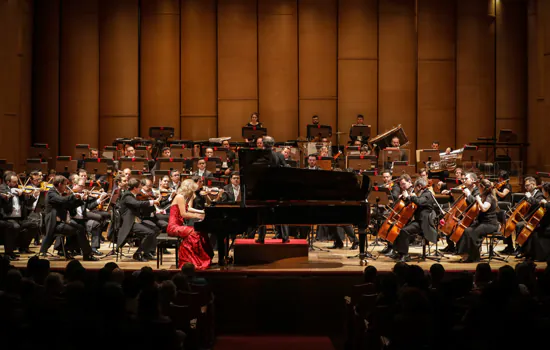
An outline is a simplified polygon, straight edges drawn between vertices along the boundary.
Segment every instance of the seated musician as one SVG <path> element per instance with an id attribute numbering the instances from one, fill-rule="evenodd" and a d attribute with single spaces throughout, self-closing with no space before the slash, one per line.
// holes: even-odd
<path id="1" fill-rule="evenodd" d="M 318 156 L 321 157 L 329 157 L 329 153 L 328 148 L 327 146 L 322 146 L 319 151 L 319 152 Z"/>
<path id="2" fill-rule="evenodd" d="M 74 194 L 67 193 L 67 180 L 64 176 L 57 175 L 53 181 L 53 188 L 48 191 L 46 199 L 45 218 L 44 216 L 46 232 L 39 254 L 45 257 L 48 250 L 54 240 L 54 234 L 57 233 L 67 236 L 76 236 L 77 242 L 85 261 L 96 261 L 98 260 L 94 255 L 86 237 L 85 228 L 74 221 L 70 219 L 69 210 L 75 209 L 84 203 Z M 72 258 L 68 252 L 66 258 Z"/>
<path id="3" fill-rule="evenodd" d="M 260 137 L 256 139 L 256 148 L 264 148 L 263 138 L 261 137 Z"/>
<path id="4" fill-rule="evenodd" d="M 173 190 L 178 190 L 176 189 L 180 186 L 181 180 L 181 176 L 179 171 L 174 169 L 170 173 L 170 188 Z"/>
<path id="5" fill-rule="evenodd" d="M 480 248 L 483 238 L 488 234 L 498 231 L 498 222 L 496 214 L 498 207 L 497 199 L 491 182 L 486 179 L 480 180 L 480 194 L 475 195 L 475 199 L 480 211 L 474 223 L 466 229 L 458 242 L 458 254 L 462 255 L 461 262 L 467 263 L 480 261 Z"/>
<path id="6" fill-rule="evenodd" d="M 477 174 L 470 172 L 464 175 L 463 179 L 463 183 L 464 187 L 463 192 L 466 197 L 466 202 L 468 206 L 472 205 L 476 201 L 476 197 L 480 194 L 480 190 L 476 184 L 478 181 Z M 446 237 L 447 246 L 441 250 L 442 252 L 455 253 L 456 251 L 456 247 L 454 241 L 451 240 L 449 236 Z"/>
<path id="7" fill-rule="evenodd" d="M 171 201 L 167 198 L 165 198 L 158 196 L 159 205 L 152 207 L 151 206 L 140 208 L 140 220 L 147 220 L 152 222 L 164 233 L 169 223 L 157 215 L 166 213 L 162 208 L 168 207 Z M 152 179 L 144 178 L 140 180 L 141 190 L 143 194 L 152 198 L 156 198 L 157 196 L 153 191 L 153 184 Z"/>
<path id="8" fill-rule="evenodd" d="M 91 243 L 92 253 L 97 256 L 104 255 L 99 250 L 101 241 L 100 237 L 103 231 L 104 225 L 103 218 L 98 214 L 91 212 L 98 206 L 105 201 L 107 197 L 107 193 L 103 193 L 97 198 L 82 193 L 86 186 L 86 180 L 79 177 L 73 185 L 72 190 L 75 193 L 81 194 L 82 205 L 75 208 L 70 213 L 71 219 L 75 221 L 78 224 L 85 228 L 86 232 L 90 233 L 91 237 Z M 78 251 L 76 248 L 76 242 L 73 237 L 67 237 L 67 242 L 65 245 L 65 251 L 70 252 L 73 256 L 78 255 Z M 55 244 L 55 249 L 60 250 L 61 248 L 61 243 L 59 238 Z"/>
<path id="9" fill-rule="evenodd" d="M 180 268 L 186 263 L 192 263 L 196 269 L 201 270 L 207 269 L 210 265 L 212 257 L 214 255 L 206 237 L 194 230 L 193 226 L 187 225 L 186 221 L 190 219 L 200 220 L 204 220 L 204 213 L 199 213 L 193 212 L 193 202 L 198 186 L 192 179 L 186 179 L 178 189 L 177 194 L 173 201 L 171 206 L 169 222 L 167 230 L 168 235 L 182 238 L 178 253 L 179 260 L 179 264 L 178 268 Z"/>
<path id="10" fill-rule="evenodd" d="M 446 195 L 451 193 L 450 189 L 447 188 L 447 184 L 441 181 L 438 184 L 439 189 L 441 194 L 442 194 Z M 455 177 L 458 181 L 462 182 L 464 177 L 464 173 L 462 169 L 460 168 L 456 168 L 454 173 Z"/>
<path id="11" fill-rule="evenodd" d="M 354 137 L 353 135 L 352 137 L 353 127 L 356 126 L 364 126 L 364 116 L 360 114 L 358 114 L 356 119 L 356 123 L 351 126 L 350 129 L 349 135 L 351 142 L 351 144 L 354 144 L 355 141 L 360 141 L 358 142 L 363 143 L 366 141 L 366 137 L 358 136 Z"/>
<path id="12" fill-rule="evenodd" d="M 129 144 L 126 148 L 125 153 L 125 157 L 132 158 L 134 158 L 136 154 L 134 147 L 130 145 Z"/>
<path id="13" fill-rule="evenodd" d="M 212 172 L 208 171 L 206 168 L 206 161 L 203 157 L 202 159 L 199 159 L 197 163 L 197 169 L 193 174 L 194 176 L 198 176 L 203 178 L 208 178 L 213 177 L 213 176 Z"/>
<path id="14" fill-rule="evenodd" d="M 129 168 L 124 168 L 122 172 L 124 176 L 126 176 L 128 180 L 130 179 L 132 170 Z"/>
<path id="15" fill-rule="evenodd" d="M 394 136 L 391 141 L 391 145 L 392 147 L 400 149 L 400 140 L 398 136 Z M 401 150 L 400 153 L 401 151 L 400 161 L 408 161 L 408 155 L 405 151 Z"/>
<path id="16" fill-rule="evenodd" d="M 226 164 L 222 164 L 222 167 L 226 169 L 225 171 L 225 175 L 230 175 L 231 173 L 234 169 L 234 163 L 236 159 L 237 158 L 236 153 L 231 150 L 229 140 L 223 140 L 222 143 L 222 148 L 226 149 L 226 159 L 222 161 Z"/>
<path id="17" fill-rule="evenodd" d="M 281 153 L 286 161 L 291 160 L 291 151 L 290 147 L 284 147 L 281 152 Z"/>
<path id="18" fill-rule="evenodd" d="M 394 249 L 397 253 L 390 257 L 405 262 L 410 261 L 409 252 L 409 239 L 411 235 L 422 234 L 426 240 L 433 243 L 437 243 L 437 231 L 435 225 L 435 213 L 434 208 L 436 204 L 433 196 L 427 187 L 427 181 L 423 178 L 419 178 L 415 181 L 414 190 L 410 195 L 408 191 L 403 191 L 402 197 L 407 205 L 413 203 L 418 206 L 414 213 L 414 220 L 402 228 L 394 243 Z"/>
<path id="19" fill-rule="evenodd" d="M 440 142 L 436 140 L 435 140 L 432 142 L 431 149 L 435 150 L 439 150 L 440 148 Z M 447 147 L 445 151 L 446 154 L 450 154 L 452 150 L 450 147 Z"/>
<path id="20" fill-rule="evenodd" d="M 308 164 L 306 168 L 306 169 L 311 170 L 321 170 L 321 168 L 317 166 L 317 157 L 314 155 L 309 155 L 308 158 Z"/>
<path id="21" fill-rule="evenodd" d="M 40 189 L 36 189 L 31 192 L 18 188 L 18 178 L 16 174 L 12 172 L 6 172 L 4 179 L 4 184 L 0 185 L 0 228 L 2 228 L 4 233 L 4 245 L 5 251 L 4 258 L 8 260 L 17 260 L 19 256 L 14 251 L 17 246 L 20 253 L 30 253 L 29 247 L 32 240 L 36 235 L 38 230 L 38 226 L 33 224 L 32 220 L 27 219 L 29 214 L 36 203 L 40 194 Z"/>
<path id="22" fill-rule="evenodd" d="M 161 157 L 164 158 L 171 158 L 171 151 L 170 147 L 163 147 L 161 151 Z M 156 170 L 160 170 L 161 166 L 161 162 L 158 160 L 157 159 L 153 167 L 151 168 L 151 172 L 154 174 Z"/>
<path id="23" fill-rule="evenodd" d="M 536 183 L 536 179 L 532 177 L 526 177 L 524 180 L 524 186 L 526 190 L 525 195 L 525 200 L 530 204 L 530 209 L 527 215 L 525 215 L 526 218 L 531 216 L 538 207 L 540 203 L 544 198 L 542 191 L 538 189 Z M 516 237 L 521 231 L 525 226 L 525 221 L 521 221 L 516 224 Z M 516 252 L 518 258 L 522 256 L 521 251 Z M 505 249 L 504 253 L 508 253 L 510 250 Z"/>
<path id="24" fill-rule="evenodd" d="M 550 261 L 550 205 L 549 201 L 550 195 L 550 183 L 544 183 L 542 186 L 542 191 L 544 198 L 540 200 L 539 204 L 545 209 L 544 215 L 538 225 L 531 234 L 522 248 L 523 253 L 526 258 L 542 262 L 546 262 Z"/>
<path id="25" fill-rule="evenodd" d="M 412 180 L 408 174 L 403 174 L 397 182 L 392 181 L 391 170 L 385 169 L 382 173 L 384 183 L 382 186 L 390 189 L 389 204 L 393 206 L 399 199 L 401 193 L 405 191 L 410 187 Z M 380 253 L 390 257 L 394 254 L 393 249 L 393 245 L 391 242 L 387 242 L 387 245 Z M 383 215 L 388 215 L 390 210 L 387 210 Z"/>
<path id="26" fill-rule="evenodd" d="M 83 181 L 88 181 L 88 175 L 86 170 L 84 169 L 78 169 L 77 172 L 77 174 L 79 178 L 85 180 Z"/>
<path id="27" fill-rule="evenodd" d="M 210 158 L 214 157 L 214 152 L 213 148 L 209 147 L 205 149 L 205 158 Z"/>
<path id="28" fill-rule="evenodd" d="M 155 259 L 150 253 L 156 249 L 156 238 L 161 230 L 152 222 L 148 220 L 144 220 L 140 219 L 140 209 L 147 207 L 153 207 L 160 204 L 160 200 L 149 200 L 139 201 L 136 197 L 141 190 L 140 180 L 132 177 L 128 182 L 128 190 L 123 193 L 117 203 L 122 219 L 122 224 L 119 230 L 117 242 L 119 250 L 123 245 L 131 232 L 141 239 L 140 245 L 133 255 L 133 259 L 142 262 Z"/>
<path id="29" fill-rule="evenodd" d="M 428 184 L 428 189 L 433 193 L 431 194 L 435 194 L 433 187 L 429 178 L 428 177 L 428 173 L 426 168 L 421 168 L 419 171 L 419 177 L 425 179 Z"/>
<path id="30" fill-rule="evenodd" d="M 495 189 L 497 198 L 499 202 L 507 202 L 511 204 L 512 200 L 512 188 L 508 181 L 504 186 L 499 189 Z M 515 249 L 514 250 L 512 236 L 509 236 L 503 240 L 506 245 L 504 249 L 500 251 L 500 253 L 509 255 L 514 253 Z M 501 182 L 509 180 L 509 175 L 507 171 L 502 170 L 499 174 L 498 182 Z"/>

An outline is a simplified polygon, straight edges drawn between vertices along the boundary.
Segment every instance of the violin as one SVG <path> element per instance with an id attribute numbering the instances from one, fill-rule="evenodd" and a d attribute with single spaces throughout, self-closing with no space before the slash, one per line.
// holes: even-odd
<path id="1" fill-rule="evenodd" d="M 152 193 L 146 193 L 142 191 L 141 191 L 136 194 L 136 199 L 141 201 L 156 200 L 157 200 L 157 197 Z"/>
<path id="2" fill-rule="evenodd" d="M 531 235 L 533 231 L 537 228 L 540 222 L 546 213 L 546 207 L 541 203 L 538 208 L 535 212 L 529 219 L 524 227 L 519 234 L 516 239 L 516 243 L 522 247 Z"/>

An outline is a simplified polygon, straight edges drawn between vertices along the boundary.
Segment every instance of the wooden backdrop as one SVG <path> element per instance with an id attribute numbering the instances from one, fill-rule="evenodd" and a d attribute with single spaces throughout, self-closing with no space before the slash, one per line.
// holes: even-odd
<path id="1" fill-rule="evenodd" d="M 109 145 L 115 137 L 147 136 L 149 126 L 174 126 L 177 138 L 193 140 L 226 135 L 240 140 L 240 129 L 257 110 L 262 121 L 276 140 L 294 139 L 305 134 L 305 126 L 314 114 L 319 115 L 322 123 L 347 133 L 357 114 L 363 114 L 375 133 L 381 133 L 400 123 L 409 137 L 411 150 L 430 147 L 432 140 L 439 140 L 442 146 L 460 147 L 480 136 L 494 137 L 502 127 L 517 131 L 521 141 L 530 141 L 529 161 L 533 169 L 542 170 L 550 164 L 550 157 L 543 151 L 544 129 L 540 127 L 546 111 L 545 83 L 550 81 L 548 53 L 550 49 L 550 31 L 541 23 L 543 18 L 550 19 L 550 3 L 532 0 L 153 0 L 51 0 L 34 2 L 34 45 L 12 45 L 1 66 L 26 64 L 28 69 L 19 75 L 9 68 L 9 76 L 24 93 L 2 86 L 5 98 L 4 117 L 23 120 L 30 112 L 28 82 L 32 70 L 32 138 L 12 133 L 3 138 L 1 146 L 17 141 L 22 147 L 18 155 L 0 154 L 24 160 L 24 147 L 32 141 L 48 143 L 55 153 L 70 154 L 76 143 L 88 143 L 95 146 Z M 28 56 L 13 56 L 24 48 L 32 52 L 32 67 Z M 24 32 L 25 18 L 19 18 L 19 32 Z M 19 42 L 28 36 L 15 35 Z"/>

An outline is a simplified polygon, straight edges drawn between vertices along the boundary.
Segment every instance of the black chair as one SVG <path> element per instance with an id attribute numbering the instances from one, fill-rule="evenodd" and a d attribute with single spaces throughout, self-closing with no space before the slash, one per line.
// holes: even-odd
<path id="1" fill-rule="evenodd" d="M 65 248 L 65 240 L 66 236 L 60 233 L 54 233 L 54 242 L 59 238 L 60 240 L 63 253 L 65 260 L 68 260 Z"/>
<path id="2" fill-rule="evenodd" d="M 169 248 L 175 248 L 175 257 L 176 267 L 179 266 L 179 249 L 181 242 L 181 237 L 174 237 L 170 236 L 165 233 L 161 233 L 157 238 L 157 270 L 163 263 L 163 253 L 164 249 Z"/>
<path id="3" fill-rule="evenodd" d="M 507 216 L 506 215 L 506 211 L 510 209 L 513 203 L 507 202 L 500 202 L 499 200 L 498 205 L 500 210 L 497 214 L 497 218 L 499 223 L 499 230 L 496 232 L 488 234 L 485 238 L 486 247 L 488 252 L 485 254 L 483 254 L 480 260 L 485 261 L 497 260 L 505 262 L 509 262 L 508 261 L 509 254 L 507 257 L 502 257 L 499 253 L 495 252 L 494 248 L 498 245 L 499 241 L 506 239 L 503 234 L 502 229 L 506 223 Z"/>

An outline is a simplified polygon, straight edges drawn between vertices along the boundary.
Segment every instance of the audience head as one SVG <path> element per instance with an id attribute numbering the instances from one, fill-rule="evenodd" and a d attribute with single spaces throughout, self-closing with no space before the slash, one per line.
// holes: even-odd
<path id="1" fill-rule="evenodd" d="M 377 275 L 377 271 L 376 267 L 370 265 L 365 268 L 363 273 L 364 277 L 364 282 L 367 283 L 375 283 L 376 281 Z"/>
<path id="2" fill-rule="evenodd" d="M 178 272 L 180 273 L 175 274 L 172 279 L 178 291 L 190 291 L 190 286 L 188 280 L 188 278 L 182 272 Z"/>
<path id="3" fill-rule="evenodd" d="M 432 284 L 433 285 L 439 285 L 443 279 L 445 275 L 445 269 L 442 264 L 436 263 L 437 264 L 432 264 L 430 268 L 430 273 Z"/>
<path id="4" fill-rule="evenodd" d="M 64 290 L 63 277 L 60 273 L 52 272 L 46 277 L 44 285 L 47 294 L 51 296 L 60 296 Z"/>
<path id="5" fill-rule="evenodd" d="M 71 260 L 67 265 L 65 271 L 65 280 L 68 282 L 80 281 L 84 282 L 85 274 L 86 274 L 86 270 L 82 265 L 80 261 L 76 260 Z"/>

